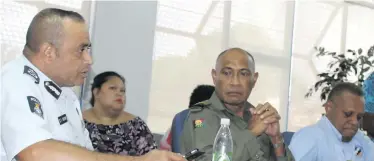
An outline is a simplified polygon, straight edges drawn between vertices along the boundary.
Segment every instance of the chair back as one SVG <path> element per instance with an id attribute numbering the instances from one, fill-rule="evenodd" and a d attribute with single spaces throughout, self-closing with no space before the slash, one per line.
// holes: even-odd
<path id="1" fill-rule="evenodd" d="M 173 119 L 171 131 L 172 139 L 171 145 L 172 149 L 172 152 L 179 153 L 180 153 L 180 137 L 182 133 L 184 125 L 185 119 L 186 119 L 189 112 L 189 109 L 185 109 L 177 114 L 175 116 Z"/>
<path id="2" fill-rule="evenodd" d="M 282 135 L 284 139 L 284 143 L 288 146 L 289 146 L 291 141 L 294 134 L 294 132 L 286 131 L 287 132 L 283 132 Z"/>

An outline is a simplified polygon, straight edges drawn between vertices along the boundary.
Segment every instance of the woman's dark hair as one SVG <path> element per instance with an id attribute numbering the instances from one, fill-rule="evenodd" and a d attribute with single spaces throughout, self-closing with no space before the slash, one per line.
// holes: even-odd
<path id="1" fill-rule="evenodd" d="M 125 84 L 125 80 L 126 79 L 117 73 L 112 71 L 108 71 L 106 72 L 101 73 L 97 75 L 96 75 L 91 86 L 91 96 L 90 103 L 93 108 L 95 101 L 94 94 L 93 92 L 95 88 L 96 88 L 100 89 L 104 83 L 108 81 L 112 76 L 120 78 Z"/>

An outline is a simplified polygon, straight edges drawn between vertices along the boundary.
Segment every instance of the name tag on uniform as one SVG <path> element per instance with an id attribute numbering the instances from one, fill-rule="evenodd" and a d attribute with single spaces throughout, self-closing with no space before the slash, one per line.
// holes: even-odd
<path id="1" fill-rule="evenodd" d="M 58 122 L 59 120 L 60 125 L 62 125 L 68 121 L 67 118 L 66 114 L 64 114 L 58 117 Z"/>

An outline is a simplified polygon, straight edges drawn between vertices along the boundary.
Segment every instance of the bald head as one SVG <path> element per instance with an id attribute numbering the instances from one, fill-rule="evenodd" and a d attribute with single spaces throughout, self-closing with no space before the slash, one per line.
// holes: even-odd
<path id="1" fill-rule="evenodd" d="M 246 51 L 242 49 L 238 48 L 230 48 L 220 53 L 216 61 L 216 67 L 211 72 L 214 84 L 215 84 L 215 90 L 217 95 L 228 108 L 228 106 L 235 107 L 242 107 L 247 100 L 258 78 L 258 74 L 255 70 L 255 63 L 252 55 Z"/>
<path id="2" fill-rule="evenodd" d="M 255 72 L 255 62 L 254 58 L 250 53 L 243 49 L 239 48 L 230 48 L 224 51 L 219 54 L 216 60 L 216 66 L 215 66 L 217 70 L 217 66 L 218 68 L 220 64 L 220 59 L 225 55 L 229 54 L 238 53 L 238 52 L 246 55 L 248 62 L 248 67 L 252 74 L 253 73 Z"/>
<path id="3" fill-rule="evenodd" d="M 64 36 L 64 20 L 70 19 L 71 20 L 84 23 L 85 21 L 83 17 L 77 12 L 69 11 L 53 8 L 48 8 L 39 12 L 32 20 L 27 32 L 26 39 L 26 45 L 33 53 L 39 52 L 40 46 L 44 43 L 49 43 L 57 48 L 61 45 L 62 40 Z"/>

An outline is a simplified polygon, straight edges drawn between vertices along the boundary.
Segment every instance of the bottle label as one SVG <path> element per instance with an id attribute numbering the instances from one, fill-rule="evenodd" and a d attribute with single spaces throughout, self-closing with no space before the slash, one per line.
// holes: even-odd
<path id="1" fill-rule="evenodd" d="M 213 161 L 232 161 L 232 153 L 228 152 L 230 153 L 225 154 L 227 153 L 214 153 L 213 156 Z"/>

